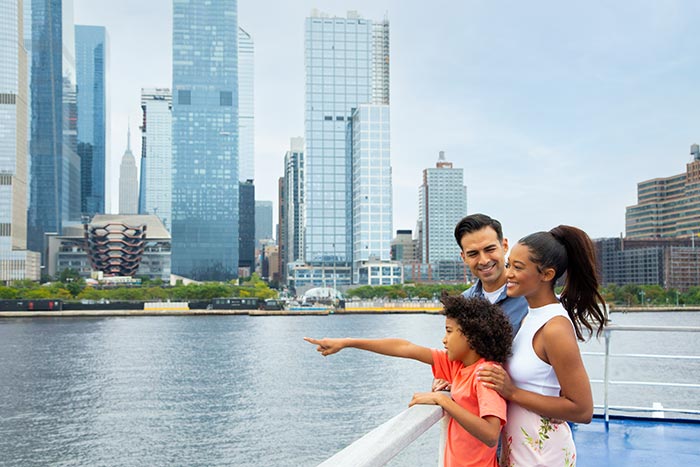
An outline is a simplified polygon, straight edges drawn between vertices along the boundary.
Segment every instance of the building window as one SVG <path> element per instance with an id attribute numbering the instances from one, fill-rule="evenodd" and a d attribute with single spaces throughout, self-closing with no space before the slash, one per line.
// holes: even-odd
<path id="1" fill-rule="evenodd" d="M 230 91 L 221 91 L 220 94 L 220 106 L 231 106 L 233 105 L 233 101 L 232 92 Z"/>
<path id="2" fill-rule="evenodd" d="M 191 105 L 191 91 L 189 90 L 178 90 L 178 104 L 183 105 Z"/>

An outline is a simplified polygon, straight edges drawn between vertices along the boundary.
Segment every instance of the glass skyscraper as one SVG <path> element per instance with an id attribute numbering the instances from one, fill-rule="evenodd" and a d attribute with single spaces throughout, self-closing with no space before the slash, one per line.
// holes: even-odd
<path id="1" fill-rule="evenodd" d="M 236 0 L 179 0 L 173 3 L 173 126 L 172 273 L 200 280 L 226 280 L 237 276 L 238 260 L 239 185 L 238 164 L 238 28 Z"/>
<path id="2" fill-rule="evenodd" d="M 108 38 L 105 27 L 76 25 L 75 30 L 78 123 L 77 130 L 77 150 L 81 166 L 81 212 L 91 217 L 98 213 L 105 213 L 105 169 L 107 149 L 107 119 L 109 114 L 106 85 L 108 58 Z"/>
<path id="3" fill-rule="evenodd" d="M 172 167 L 172 95 L 169 88 L 149 88 L 141 90 L 141 105 L 143 116 L 141 129 L 142 135 L 141 170 L 139 202 L 139 214 L 153 214 L 159 216 L 169 233 L 171 231 Z"/>
<path id="4" fill-rule="evenodd" d="M 350 134 L 352 112 L 362 104 L 389 104 L 389 21 L 375 22 L 362 18 L 355 12 L 349 12 L 347 18 L 331 17 L 314 12 L 306 19 L 305 34 L 306 96 L 305 121 L 306 160 L 305 249 L 305 261 L 311 265 L 341 267 L 350 267 L 353 259 L 353 166 Z"/>
<path id="5" fill-rule="evenodd" d="M 370 104 L 361 104 L 353 113 L 351 123 L 351 132 L 353 213 L 353 268 L 356 284 L 359 280 L 357 273 L 361 263 L 371 260 L 378 261 L 390 261 L 392 226 L 392 173 L 390 157 L 390 114 L 388 105 Z"/>
<path id="6" fill-rule="evenodd" d="M 27 219 L 26 215 L 27 199 L 28 154 L 27 133 L 28 104 L 27 55 L 23 42 L 23 9 L 21 0 L 0 0 L 0 30 L 4 32 L 0 37 L 0 55 L 2 62 L 0 69 L 0 282 L 24 279 L 39 280 L 39 253 L 26 251 L 27 227 Z"/>
<path id="7" fill-rule="evenodd" d="M 45 253 L 45 234 L 49 232 L 61 233 L 63 223 L 80 218 L 80 161 L 77 154 L 77 112 L 74 49 L 74 29 L 72 13 L 73 6 L 71 0 L 32 0 L 32 59 L 31 82 L 31 129 L 30 148 L 31 160 L 30 183 L 30 204 L 28 212 L 28 245 L 30 249 Z"/>
<path id="8" fill-rule="evenodd" d="M 244 182 L 255 179 L 254 138 L 254 43 L 250 34 L 239 27 L 238 60 L 239 108 L 239 182 Z"/>

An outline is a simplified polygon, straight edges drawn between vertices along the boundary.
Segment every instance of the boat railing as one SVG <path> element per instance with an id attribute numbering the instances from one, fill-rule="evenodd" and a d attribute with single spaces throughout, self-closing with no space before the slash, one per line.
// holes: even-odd
<path id="1" fill-rule="evenodd" d="M 435 424 L 442 419 L 439 465 L 443 465 L 443 455 L 448 417 L 439 406 L 427 405 L 415 405 L 369 432 L 319 465 L 319 467 L 376 467 L 384 465 Z M 685 408 L 669 408 L 656 406 L 646 407 L 611 406 L 608 402 L 608 387 L 614 385 L 679 387 L 683 388 L 700 389 L 700 384 L 644 381 L 624 381 L 610 380 L 610 358 L 628 357 L 643 359 L 651 359 L 700 360 L 700 355 L 668 355 L 625 353 L 610 353 L 610 345 L 613 334 L 619 332 L 649 331 L 654 332 L 687 332 L 700 333 L 700 327 L 676 326 L 633 326 L 609 325 L 604 330 L 605 352 L 582 352 L 582 355 L 600 356 L 605 359 L 603 380 L 591 379 L 591 383 L 604 384 L 604 402 L 602 406 L 595 406 L 598 410 L 602 409 L 607 423 L 611 410 L 630 413 L 639 413 L 652 412 L 655 416 L 662 412 L 700 415 L 700 410 Z"/>
<path id="2" fill-rule="evenodd" d="M 627 413 L 650 413 L 655 417 L 659 417 L 666 413 L 693 415 L 700 415 L 700 410 L 689 408 L 680 408 L 664 407 L 660 404 L 654 403 L 648 407 L 609 405 L 609 390 L 611 386 L 621 386 L 672 387 L 690 389 L 700 389 L 700 384 L 663 381 L 614 380 L 610 378 L 611 359 L 626 358 L 661 361 L 666 360 L 700 361 L 700 355 L 678 355 L 643 353 L 612 353 L 610 349 L 613 335 L 619 332 L 681 332 L 700 333 L 700 327 L 686 326 L 656 326 L 634 325 L 607 325 L 604 331 L 605 347 L 603 352 L 582 352 L 582 355 L 604 357 L 603 379 L 591 379 L 591 383 L 603 385 L 603 404 L 594 406 L 597 410 L 602 410 L 605 421 L 609 421 L 611 411 Z"/>

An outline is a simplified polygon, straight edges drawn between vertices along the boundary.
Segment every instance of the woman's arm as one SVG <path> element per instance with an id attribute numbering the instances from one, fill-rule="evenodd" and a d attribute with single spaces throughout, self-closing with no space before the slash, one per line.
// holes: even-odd
<path id="1" fill-rule="evenodd" d="M 593 403 L 589 379 L 582 361 L 575 334 L 571 325 L 565 318 L 554 318 L 544 326 L 534 340 L 537 348 L 541 348 L 547 361 L 553 368 L 561 387 L 560 396 L 547 396 L 515 387 L 503 368 L 495 366 L 484 367 L 477 371 L 477 376 L 485 386 L 495 389 L 506 399 L 543 416 L 579 423 L 590 423 L 593 413 Z"/>
<path id="2" fill-rule="evenodd" d="M 497 445 L 501 428 L 501 420 L 495 416 L 486 416 L 482 418 L 462 407 L 446 394 L 438 392 L 415 393 L 409 405 L 410 406 L 417 404 L 428 404 L 439 405 L 466 430 L 473 436 L 481 441 L 489 447 L 493 447 Z"/>
<path id="3" fill-rule="evenodd" d="M 375 339 L 347 338 L 330 338 L 316 339 L 304 337 L 305 341 L 317 346 L 317 351 L 324 356 L 330 355 L 348 347 L 355 348 L 385 355 L 413 359 L 431 365 L 433 364 L 432 352 L 430 348 L 420 346 L 406 340 L 393 338 Z"/>

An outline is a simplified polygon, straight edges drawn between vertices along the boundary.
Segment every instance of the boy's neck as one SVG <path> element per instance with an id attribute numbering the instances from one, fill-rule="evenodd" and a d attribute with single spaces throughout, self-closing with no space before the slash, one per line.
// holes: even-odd
<path id="1" fill-rule="evenodd" d="M 480 355 L 473 350 L 471 350 L 468 354 L 462 361 L 466 368 L 467 367 L 472 365 L 482 358 L 481 355 Z"/>

